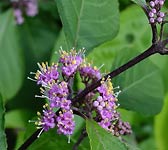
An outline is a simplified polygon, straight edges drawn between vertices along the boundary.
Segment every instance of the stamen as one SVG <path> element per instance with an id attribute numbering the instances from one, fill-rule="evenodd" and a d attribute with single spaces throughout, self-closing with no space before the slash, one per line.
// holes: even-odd
<path id="1" fill-rule="evenodd" d="M 29 123 L 35 123 L 37 121 L 33 120 L 28 120 Z"/>
<path id="2" fill-rule="evenodd" d="M 36 82 L 38 81 L 29 77 L 26 78 L 32 81 Z"/>
<path id="3" fill-rule="evenodd" d="M 119 89 L 121 87 L 119 86 L 115 87 L 112 89 Z"/>
<path id="4" fill-rule="evenodd" d="M 72 136 L 68 135 L 68 143 L 70 143 L 70 137 Z"/>
<path id="5" fill-rule="evenodd" d="M 38 95 L 35 95 L 35 98 L 45 98 L 49 99 L 50 98 L 44 95 L 40 95 L 42 96 Z"/>
<path id="6" fill-rule="evenodd" d="M 42 128 L 42 130 L 40 132 L 37 136 L 38 139 L 44 130 L 44 128 Z"/>
<path id="7" fill-rule="evenodd" d="M 97 69 L 99 70 L 105 65 L 103 64 Z"/>
<path id="8" fill-rule="evenodd" d="M 114 94 L 115 97 L 119 97 L 118 96 L 121 92 L 121 90 L 115 93 Z"/>
<path id="9" fill-rule="evenodd" d="M 51 88 L 48 86 L 47 85 L 43 80 L 42 82 L 42 86 L 49 89 Z"/>
<path id="10" fill-rule="evenodd" d="M 61 52 L 63 49 L 61 45 L 60 48 Z"/>
<path id="11" fill-rule="evenodd" d="M 31 72 L 29 73 L 35 75 L 37 73 Z"/>
<path id="12" fill-rule="evenodd" d="M 42 69 L 43 71 L 43 68 L 40 63 L 37 63 L 37 64 L 41 71 Z"/>

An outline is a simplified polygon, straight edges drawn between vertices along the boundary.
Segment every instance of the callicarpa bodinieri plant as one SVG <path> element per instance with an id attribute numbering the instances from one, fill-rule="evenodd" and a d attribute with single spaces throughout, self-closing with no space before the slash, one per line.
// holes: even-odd
<path id="1" fill-rule="evenodd" d="M 50 66 L 46 63 L 38 64 L 39 70 L 35 74 L 35 80 L 37 84 L 41 85 L 41 96 L 36 95 L 36 97 L 47 98 L 49 103 L 43 105 L 44 109 L 42 114 L 39 112 L 37 113 L 39 117 L 37 121 L 35 121 L 35 125 L 37 125 L 37 128 L 41 130 L 38 136 L 38 138 L 43 131 L 47 131 L 51 128 L 56 127 L 58 134 L 63 134 L 68 136 L 72 135 L 75 127 L 74 116 L 73 112 L 75 112 L 79 115 L 84 118 L 91 118 L 95 120 L 102 127 L 116 136 L 125 135 L 131 133 L 131 128 L 128 122 L 122 122 L 119 112 L 117 112 L 118 103 L 117 102 L 117 97 L 120 92 L 114 92 L 110 77 L 106 79 L 102 78 L 102 76 L 99 69 L 91 64 L 85 60 L 84 53 L 80 49 L 77 53 L 73 48 L 69 53 L 63 50 L 60 50 L 60 58 L 58 63 L 54 63 Z M 82 89 L 79 89 L 79 91 L 73 91 L 74 77 L 79 74 L 81 82 L 83 83 L 85 88 L 101 79 L 101 85 L 94 90 L 88 93 L 84 98 L 79 101 L 72 100 L 72 97 L 78 94 Z M 59 109 L 56 114 L 55 110 L 57 107 Z"/>
<path id="2" fill-rule="evenodd" d="M 59 51 L 56 55 L 59 55 L 58 62 L 54 62 L 50 64 L 47 62 L 37 63 L 39 68 L 36 72 L 30 72 L 32 76 L 28 78 L 36 83 L 40 88 L 40 94 L 34 96 L 37 98 L 42 98 L 46 103 L 43 107 L 42 112 L 37 112 L 37 118 L 29 121 L 34 123 L 37 129 L 20 147 L 19 150 L 27 149 L 36 139 L 40 138 L 42 134 L 54 128 L 56 129 L 55 134 L 62 134 L 68 137 L 67 143 L 71 143 L 71 137 L 74 133 L 75 128 L 77 123 L 74 119 L 74 115 L 77 115 L 86 120 L 92 120 L 97 123 L 100 127 L 105 129 L 104 131 L 115 137 L 119 141 L 121 145 L 124 144 L 123 149 L 129 149 L 129 146 L 123 138 L 124 136 L 133 133 L 129 123 L 122 120 L 118 109 L 120 105 L 118 101 L 118 96 L 122 91 L 117 84 L 113 88 L 112 79 L 143 60 L 154 54 L 158 53 L 162 55 L 168 55 L 168 48 L 167 50 L 168 39 L 163 38 L 164 27 L 167 23 L 167 13 L 162 11 L 162 8 L 165 2 L 164 0 L 152 0 L 147 3 L 143 0 L 134 0 L 137 4 L 141 6 L 147 16 L 149 25 L 151 27 L 152 35 L 152 45 L 145 51 L 118 68 L 107 74 L 101 71 L 101 66 L 95 66 L 93 62 L 89 61 L 85 55 L 85 49 L 83 48 L 79 50 L 75 48 L 68 50 L 61 47 Z M 86 128 L 83 128 L 82 132 L 73 147 L 74 150 L 78 149 L 80 144 L 88 134 Z M 80 85 L 80 89 L 76 89 L 75 86 L 77 79 Z M 17 20 L 23 20 L 17 16 Z M 19 25 L 22 21 L 18 21 Z"/>

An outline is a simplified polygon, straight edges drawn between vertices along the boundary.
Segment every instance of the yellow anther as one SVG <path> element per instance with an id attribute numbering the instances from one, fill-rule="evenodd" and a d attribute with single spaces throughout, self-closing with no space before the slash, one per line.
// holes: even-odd
<path id="1" fill-rule="evenodd" d="M 36 72 L 35 77 L 35 79 L 38 79 L 40 74 L 39 72 Z"/>
<path id="2" fill-rule="evenodd" d="M 98 67 L 94 66 L 94 70 L 97 70 L 97 68 Z"/>
<path id="3" fill-rule="evenodd" d="M 74 60 L 73 59 L 72 64 L 76 64 L 76 60 Z"/>
<path id="4" fill-rule="evenodd" d="M 39 112 L 36 113 L 38 114 L 36 115 L 41 116 L 41 113 Z"/>
<path id="5" fill-rule="evenodd" d="M 42 68 L 46 69 L 46 66 L 44 62 L 42 62 Z"/>

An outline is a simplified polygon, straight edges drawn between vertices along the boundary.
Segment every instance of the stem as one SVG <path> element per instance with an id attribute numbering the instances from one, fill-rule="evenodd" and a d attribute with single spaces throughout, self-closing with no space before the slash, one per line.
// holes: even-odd
<path id="1" fill-rule="evenodd" d="M 83 140 L 87 135 L 86 129 L 83 129 L 81 134 L 77 142 L 74 144 L 73 149 L 74 150 L 78 150 L 78 147 Z"/>
<path id="2" fill-rule="evenodd" d="M 108 77 L 113 78 L 118 75 L 135 65 L 145 59 L 153 54 L 157 53 L 157 47 L 156 45 L 152 45 L 151 47 L 144 52 L 139 55 L 136 57 L 130 60 L 130 61 L 116 69 L 103 77 L 106 80 Z M 97 83 L 92 84 L 86 88 L 80 93 L 73 98 L 73 101 L 77 102 L 78 101 L 87 95 L 87 94 L 95 89 L 101 85 L 101 83 L 102 79 L 101 79 L 96 82 Z"/>
<path id="3" fill-rule="evenodd" d="M 157 42 L 158 38 L 158 33 L 157 29 L 156 24 L 152 24 L 150 23 L 151 28 L 152 32 L 152 42 L 153 44 Z M 148 15 L 150 10 L 148 6 L 143 6 L 142 8 L 144 11 L 148 19 L 149 22 L 150 17 L 149 19 L 149 15 Z"/>
<path id="4" fill-rule="evenodd" d="M 18 150 L 26 150 L 37 138 L 37 137 L 41 131 L 41 129 L 39 129 L 33 133 L 24 143 L 20 146 Z"/>
<path id="5" fill-rule="evenodd" d="M 161 39 L 159 39 L 161 42 L 163 35 L 163 29 L 164 23 L 162 23 L 161 26 L 159 38 Z"/>

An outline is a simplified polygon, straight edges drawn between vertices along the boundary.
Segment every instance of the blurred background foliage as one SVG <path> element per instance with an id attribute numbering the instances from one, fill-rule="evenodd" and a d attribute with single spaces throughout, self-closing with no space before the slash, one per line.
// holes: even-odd
<path id="1" fill-rule="evenodd" d="M 90 8 L 88 0 L 86 3 L 86 10 L 81 18 L 81 25 L 80 32 L 77 31 L 76 23 L 77 19 L 73 13 L 70 1 L 62 0 L 39 0 L 39 11 L 38 15 L 32 18 L 25 16 L 25 21 L 23 25 L 16 25 L 13 15 L 13 11 L 8 0 L 1 0 L 0 5 L 0 90 L 1 97 L 0 100 L 0 128 L 0 136 L 4 137 L 4 127 L 7 138 L 8 149 L 15 149 L 20 146 L 26 138 L 32 134 L 35 129 L 33 124 L 27 122 L 36 116 L 36 112 L 41 110 L 42 106 L 45 101 L 37 99 L 33 96 L 39 94 L 39 89 L 34 83 L 27 79 L 29 72 L 37 70 L 37 62 L 43 62 L 47 61 L 51 62 L 56 61 L 58 57 L 57 52 L 61 46 L 65 49 L 71 48 L 76 39 L 75 47 L 79 48 L 86 47 L 86 53 L 91 61 L 99 67 L 103 64 L 102 72 L 108 72 L 123 64 L 149 47 L 151 43 L 151 36 L 149 24 L 143 12 L 140 7 L 136 6 L 129 0 L 119 0 L 119 11 L 117 0 L 111 2 L 100 11 L 96 7 Z M 167 68 L 168 56 L 163 56 L 155 55 L 144 61 L 113 79 L 114 86 L 120 86 L 122 91 L 119 97 L 120 109 L 121 115 L 124 121 L 129 121 L 133 130 L 133 135 L 124 138 L 131 145 L 143 150 L 153 149 L 160 150 L 168 150 L 167 144 L 168 140 L 167 130 L 168 114 L 167 108 L 168 100 L 167 92 L 168 86 Z M 77 138 L 84 124 L 84 120 L 76 116 L 75 118 L 78 122 L 71 144 L 67 144 L 67 139 L 63 136 L 57 135 L 53 131 L 43 134 L 29 149 L 54 149 L 58 146 L 62 149 L 70 149 Z M 81 143 L 80 150 L 89 149 L 88 137 Z M 0 142 L 0 150 L 3 143 L 5 146 L 5 140 Z M 80 5 L 80 2 L 76 2 L 77 11 Z M 4 111 L 3 104 L 5 108 L 5 120 L 3 114 Z M 83 22 L 86 18 L 88 22 Z M 120 11 L 120 20 L 118 19 Z M 78 33 L 78 39 L 75 38 Z M 105 15 L 107 20 L 104 21 Z M 5 128 L 3 124 L 5 121 Z M 92 21 L 94 17 L 95 21 Z"/>

